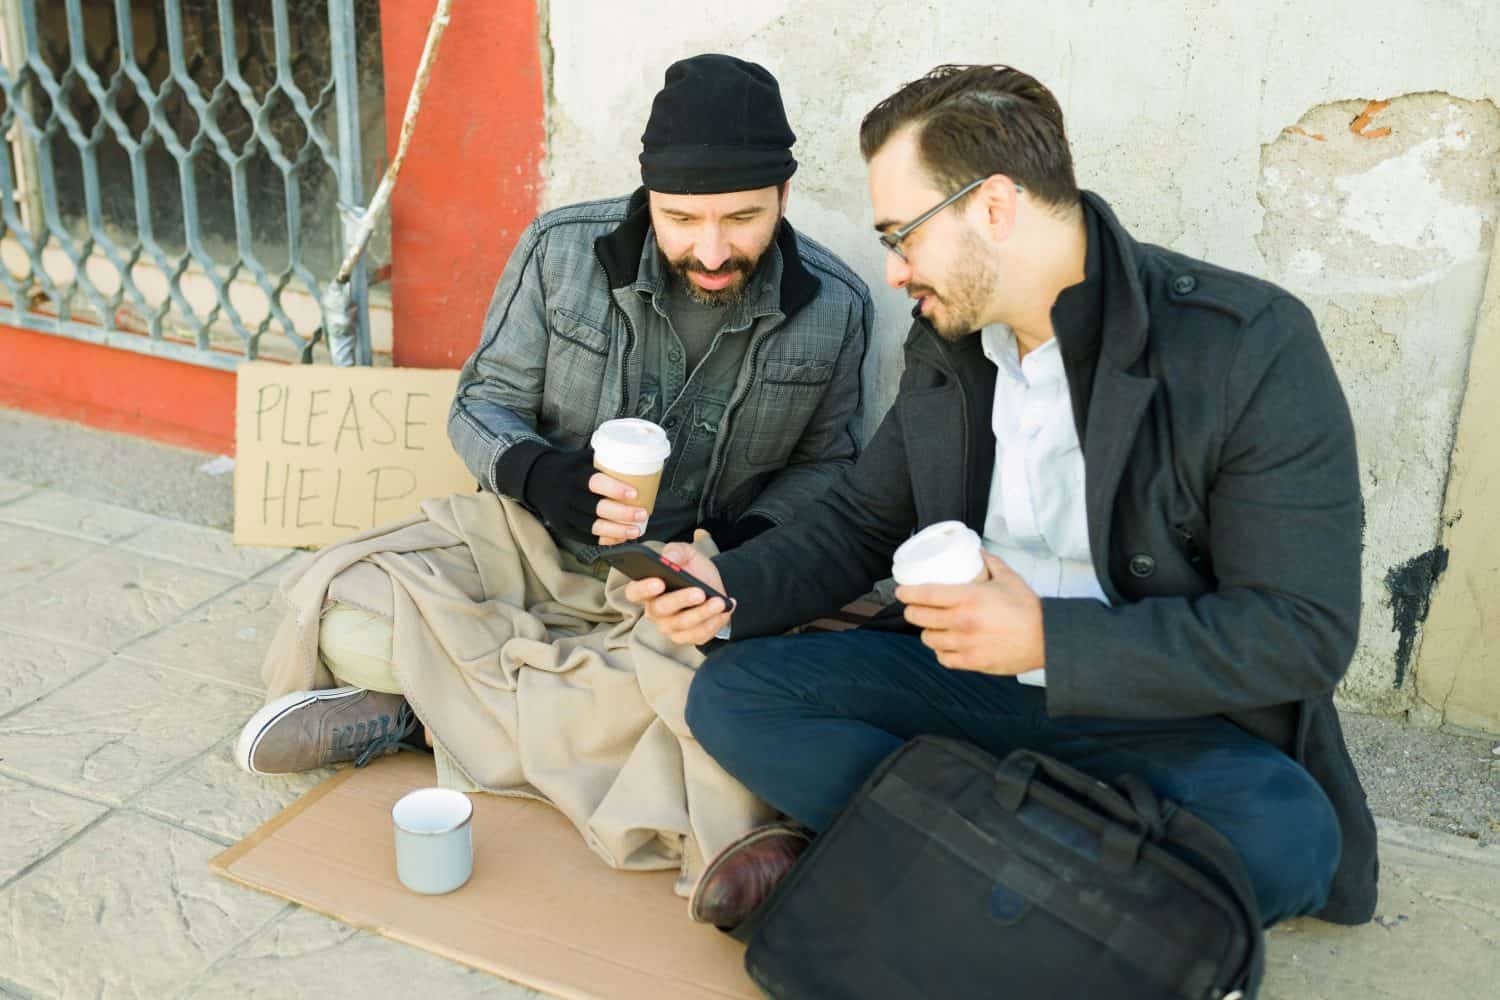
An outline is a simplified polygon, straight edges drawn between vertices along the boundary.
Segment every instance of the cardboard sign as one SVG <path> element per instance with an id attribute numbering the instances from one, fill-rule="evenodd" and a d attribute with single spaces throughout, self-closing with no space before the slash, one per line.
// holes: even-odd
<path id="1" fill-rule="evenodd" d="M 238 368 L 237 389 L 234 540 L 238 545 L 321 546 L 362 530 L 415 514 L 422 499 L 475 490 L 476 482 L 452 448 L 447 436 L 447 418 L 457 381 L 458 371 L 293 365 L 253 362 Z"/>

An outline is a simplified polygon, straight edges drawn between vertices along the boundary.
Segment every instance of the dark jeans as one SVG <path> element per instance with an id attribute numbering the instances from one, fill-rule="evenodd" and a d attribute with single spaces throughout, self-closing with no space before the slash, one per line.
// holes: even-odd
<path id="1" fill-rule="evenodd" d="M 779 810 L 817 831 L 826 828 L 879 762 L 913 736 L 930 733 L 965 740 L 1001 757 L 1020 747 L 1043 752 L 1103 780 L 1130 771 L 1147 780 L 1157 793 L 1186 807 L 1224 835 L 1241 855 L 1253 883 L 1264 924 L 1316 911 L 1324 904 L 1340 851 L 1340 831 L 1329 800 L 1305 770 L 1279 750 L 1219 716 L 1155 721 L 1047 716 L 1045 691 L 1007 678 L 945 669 L 914 635 L 859 630 L 740 641 L 720 648 L 702 665 L 690 689 L 686 715 L 695 737 L 727 771 Z"/>

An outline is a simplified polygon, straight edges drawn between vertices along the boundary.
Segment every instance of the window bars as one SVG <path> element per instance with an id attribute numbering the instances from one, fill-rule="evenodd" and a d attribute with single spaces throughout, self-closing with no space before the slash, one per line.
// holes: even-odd
<path id="1" fill-rule="evenodd" d="M 348 331 L 329 353 L 340 363 L 372 362 L 365 267 L 357 267 L 350 283 L 353 323 L 329 324 L 321 313 L 320 296 L 338 269 L 346 236 L 363 202 L 366 164 L 376 167 L 384 142 L 376 0 L 0 0 L 0 322 L 221 369 L 258 356 L 310 361 L 326 330 Z"/>

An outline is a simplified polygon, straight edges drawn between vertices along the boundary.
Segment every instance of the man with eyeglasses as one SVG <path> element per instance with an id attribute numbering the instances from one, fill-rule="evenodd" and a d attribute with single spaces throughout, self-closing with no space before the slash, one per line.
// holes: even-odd
<path id="1" fill-rule="evenodd" d="M 676 641 L 705 643 L 731 621 L 733 639 L 709 656 L 692 685 L 686 715 L 700 743 L 732 774 L 798 823 L 758 831 L 712 861 L 692 900 L 696 916 L 727 928 L 743 920 L 887 755 L 918 734 L 950 735 L 1002 756 L 1019 747 L 1047 753 L 1102 780 L 1133 772 L 1220 831 L 1243 858 L 1265 924 L 1305 913 L 1348 924 L 1369 920 L 1376 900 L 1375 831 L 1330 698 L 1354 651 L 1360 602 L 1361 496 L 1348 406 L 1310 314 L 1293 296 L 1265 282 L 1134 240 L 1100 196 L 1077 190 L 1059 104 L 1037 80 L 1006 66 L 942 66 L 881 102 L 863 120 L 860 140 L 889 283 L 916 300 L 898 397 L 854 469 L 804 516 L 714 560 L 671 545 L 665 554 L 734 602 L 637 581 L 626 592 Z M 983 536 L 988 579 L 981 583 L 898 587 L 898 603 L 866 629 L 781 638 L 787 628 L 838 607 L 889 574 L 893 550 L 915 529 L 956 518 Z"/>

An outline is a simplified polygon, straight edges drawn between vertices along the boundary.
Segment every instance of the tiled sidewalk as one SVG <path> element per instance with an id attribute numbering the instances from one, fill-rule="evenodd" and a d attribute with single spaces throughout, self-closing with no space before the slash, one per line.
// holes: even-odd
<path id="1" fill-rule="evenodd" d="M 258 663 L 277 621 L 274 584 L 299 555 L 281 550 L 235 549 L 227 534 L 0 479 L 0 997 L 365 997 L 416 993 L 430 999 L 533 996 L 532 992 L 224 881 L 208 871 L 207 861 L 320 780 L 322 773 L 260 781 L 238 772 L 228 756 L 238 727 L 260 703 Z M 1500 850 L 1404 825 L 1383 823 L 1383 898 L 1378 922 L 1350 930 L 1302 920 L 1273 930 L 1266 997 L 1288 1000 L 1353 997 L 1491 997 L 1500 992 Z"/>
<path id="2" fill-rule="evenodd" d="M 259 660 L 278 620 L 274 583 L 298 555 L 284 550 L 236 549 L 227 534 L 0 479 L 0 995 L 11 997 L 369 997 L 416 990 L 431 998 L 535 996 L 531 991 L 353 928 L 213 876 L 206 862 L 322 779 L 324 773 L 258 781 L 240 772 L 229 759 L 234 735 L 260 702 Z"/>

